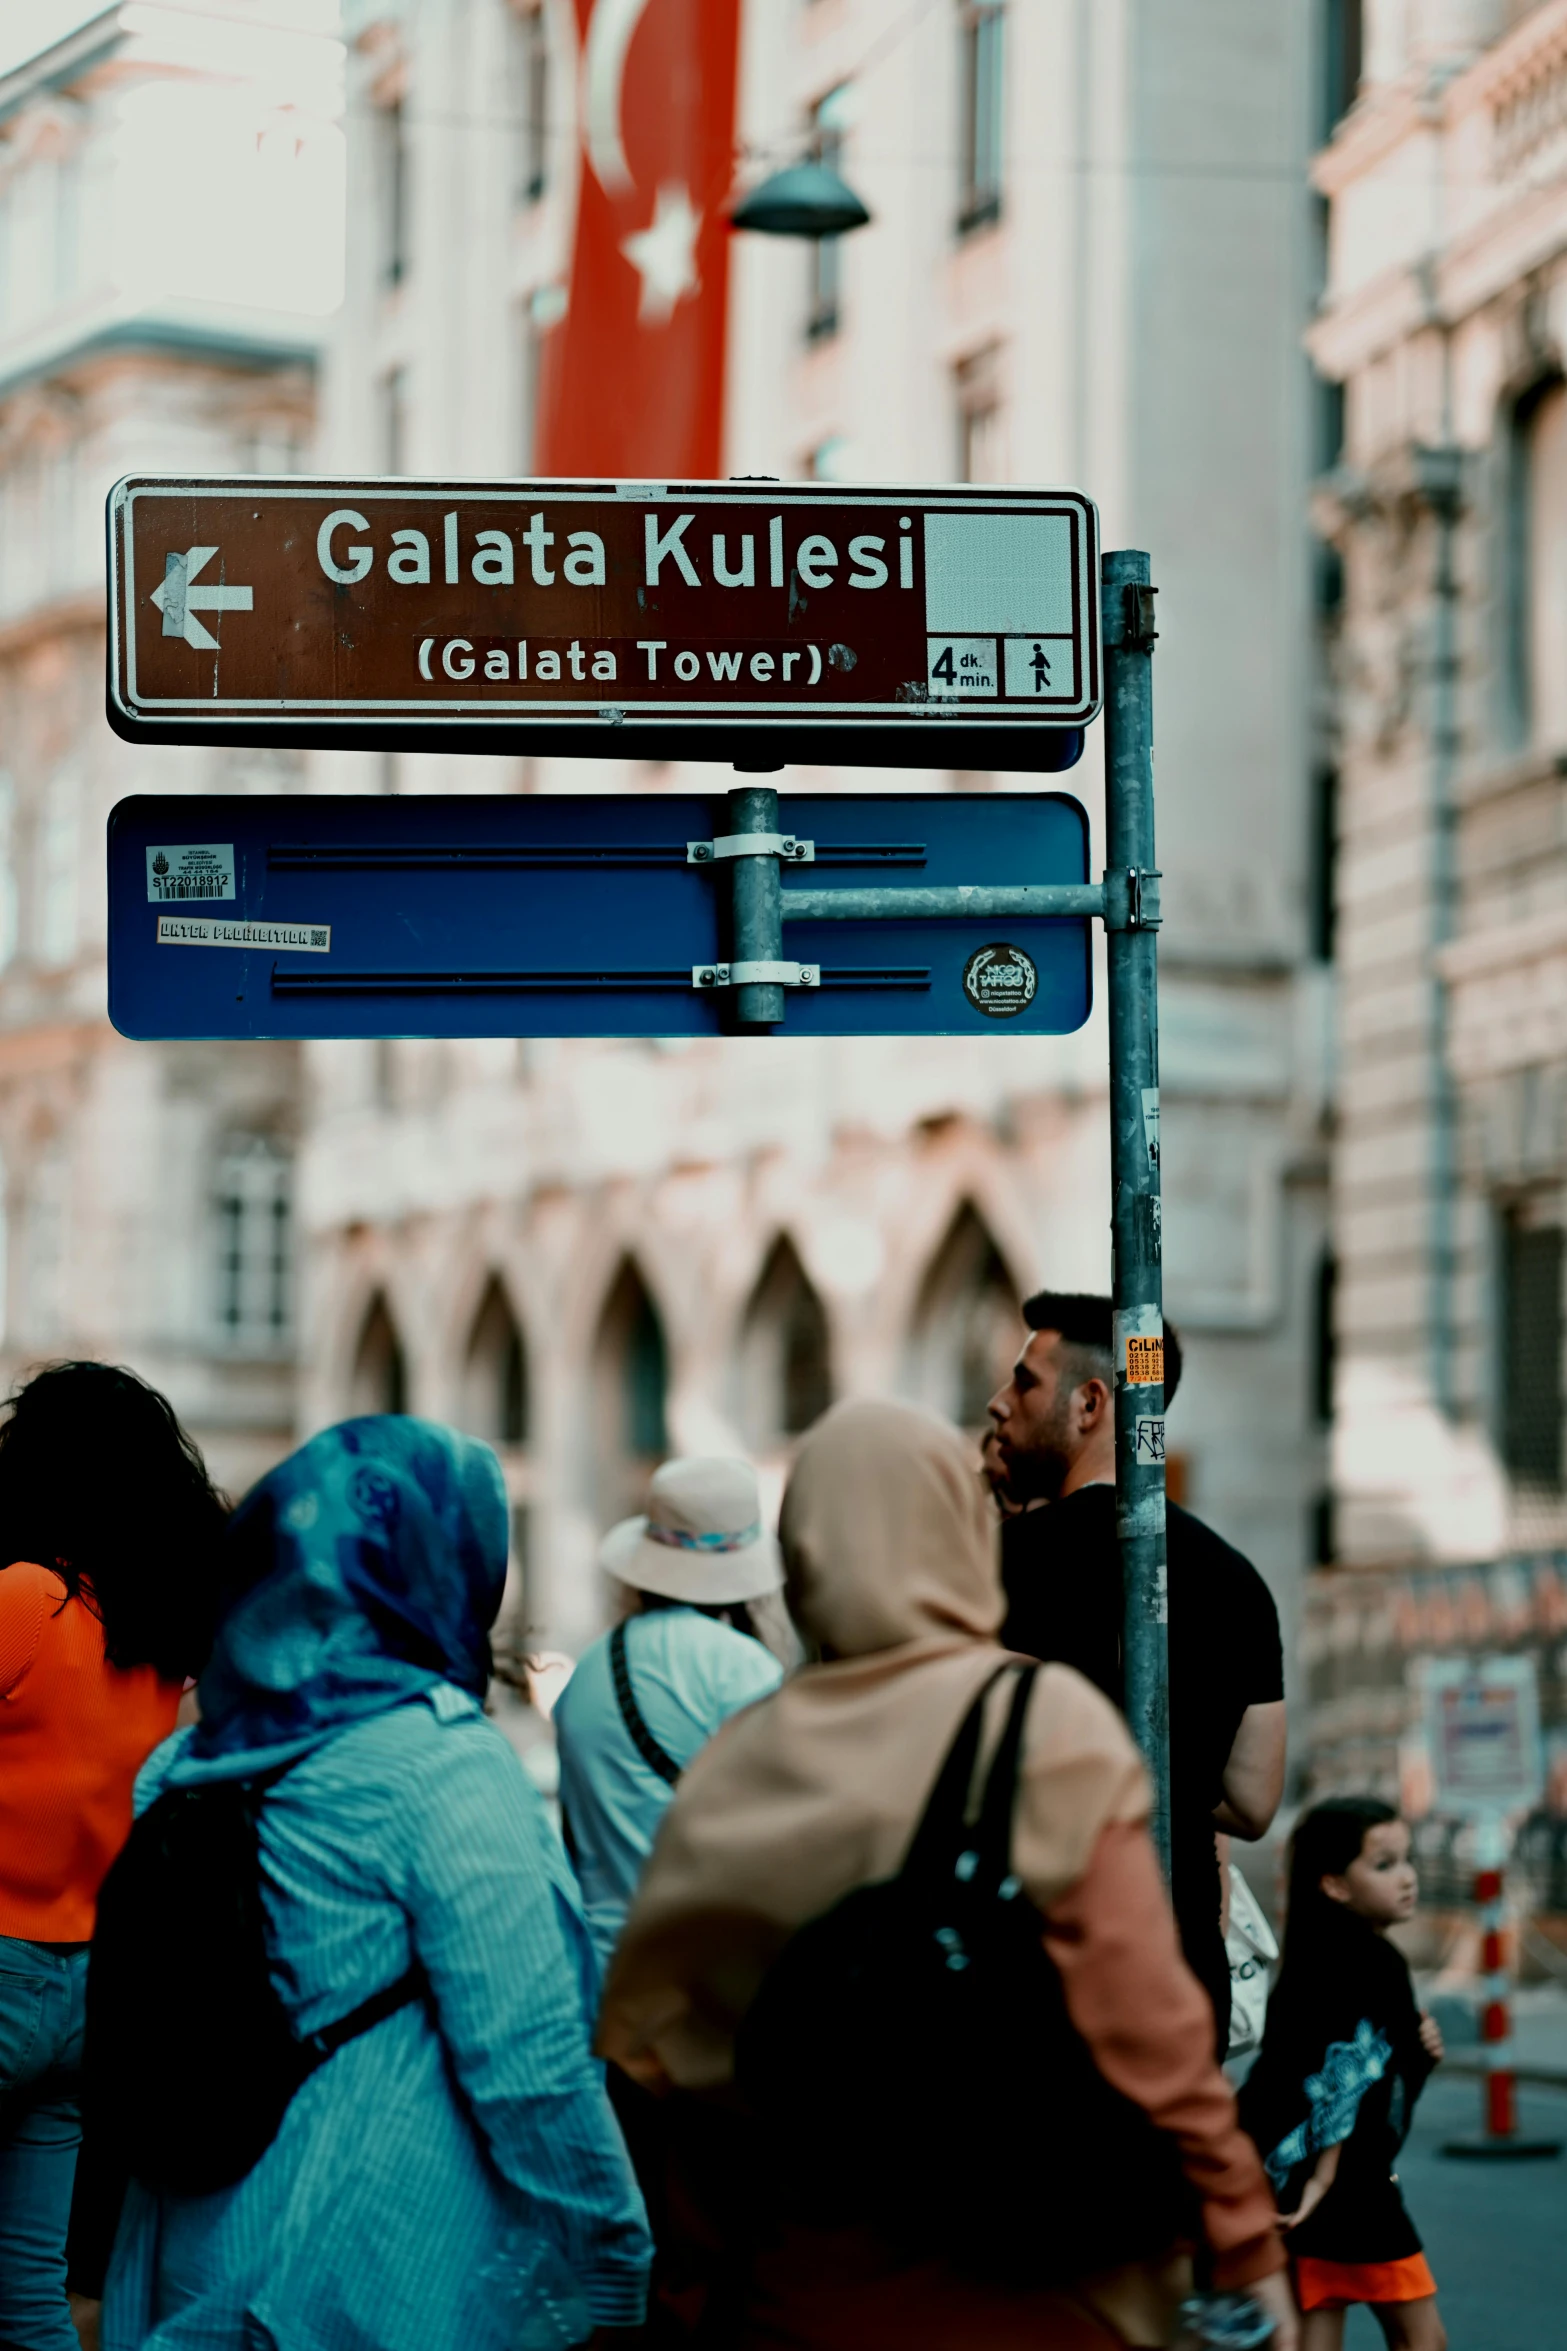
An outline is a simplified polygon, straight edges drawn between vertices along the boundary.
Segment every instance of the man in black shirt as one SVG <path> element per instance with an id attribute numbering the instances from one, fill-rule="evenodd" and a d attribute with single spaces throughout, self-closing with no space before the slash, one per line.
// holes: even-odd
<path id="1" fill-rule="evenodd" d="M 989 1473 L 1011 1512 L 1002 1529 L 1003 1578 L 1009 1605 L 1002 1639 L 1013 1651 L 1074 1666 L 1118 1704 L 1123 1703 L 1121 1562 L 1115 1522 L 1114 1378 L 1111 1301 L 1094 1295 L 1046 1292 L 1028 1300 L 1023 1311 L 1031 1332 L 1006 1386 L 990 1401 Z M 1229 1976 L 1222 1935 L 1217 1833 L 1254 1841 L 1267 1832 L 1283 1792 L 1285 1737 L 1281 1644 L 1276 1606 L 1256 1568 L 1190 1513 L 1171 1503 L 1167 1511 L 1171 1733 L 1172 1897 L 1185 1955 L 1213 2001 L 1221 2057 L 1228 2037 Z M 1178 1341 L 1166 1325 L 1166 1408 L 1173 1399 L 1180 1366 Z"/>

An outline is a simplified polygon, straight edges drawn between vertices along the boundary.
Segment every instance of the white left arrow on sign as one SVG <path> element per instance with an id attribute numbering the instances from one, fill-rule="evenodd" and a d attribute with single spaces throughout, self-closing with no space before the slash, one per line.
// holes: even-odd
<path id="1" fill-rule="evenodd" d="M 182 552 L 167 552 L 164 581 L 151 592 L 150 601 L 162 612 L 162 634 L 166 637 L 181 637 L 195 649 L 218 650 L 219 641 L 194 614 L 202 610 L 253 610 L 253 595 L 251 586 L 193 586 L 196 576 L 219 551 L 215 546 L 194 546 Z"/>

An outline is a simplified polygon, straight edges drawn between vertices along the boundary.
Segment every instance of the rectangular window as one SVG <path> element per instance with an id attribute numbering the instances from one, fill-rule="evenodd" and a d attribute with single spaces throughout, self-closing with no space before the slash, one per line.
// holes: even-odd
<path id="1" fill-rule="evenodd" d="M 807 339 L 814 342 L 836 334 L 840 324 L 842 281 L 841 237 L 818 238 L 811 243 L 809 259 L 810 273 L 806 325 Z M 843 172 L 844 134 L 847 112 L 847 85 L 840 85 L 820 100 L 812 110 L 810 158 L 836 174 Z"/>
<path id="2" fill-rule="evenodd" d="M 381 384 L 381 437 L 385 470 L 394 476 L 406 470 L 408 457 L 407 372 L 403 367 L 388 371 Z"/>
<path id="3" fill-rule="evenodd" d="M 0 769 L 0 972 L 10 964 L 17 952 L 19 941 L 19 896 L 17 880 L 16 835 L 16 793 L 14 780 L 9 771 Z"/>
<path id="4" fill-rule="evenodd" d="M 521 311 L 518 350 L 519 382 L 518 386 L 519 470 L 525 474 L 532 472 L 538 436 L 538 403 L 541 369 L 541 335 L 531 300 Z"/>
<path id="5" fill-rule="evenodd" d="M 966 232 L 998 220 L 1002 204 L 1004 94 L 1004 12 L 1001 6 L 969 0 L 960 13 L 960 91 L 961 95 L 959 231 Z"/>
<path id="6" fill-rule="evenodd" d="M 1499 1296 L 1501 1331 L 1500 1439 L 1504 1463 L 1516 1480 L 1536 1488 L 1559 1493 L 1563 1482 L 1562 1280 L 1563 1276 L 1563 1231 L 1556 1226 L 1531 1224 L 1517 1209 L 1507 1214 L 1502 1227 Z"/>
<path id="7" fill-rule="evenodd" d="M 75 768 L 66 768 L 52 778 L 45 795 L 37 842 L 37 895 L 34 943 L 39 962 L 60 967 L 75 958 L 79 943 L 81 840 L 81 781 Z"/>
<path id="8" fill-rule="evenodd" d="M 29 1342 L 53 1343 L 62 1336 L 67 1324 L 67 1278 L 70 1262 L 68 1224 L 70 1205 L 70 1165 L 63 1142 L 52 1141 L 40 1156 L 27 1192 L 23 1260 L 26 1271 L 26 1329 Z"/>
<path id="9" fill-rule="evenodd" d="M 1336 1366 L 1336 1311 L 1337 1263 L 1331 1253 L 1325 1250 L 1318 1260 L 1313 1288 L 1310 1373 L 1312 1416 L 1319 1428 L 1332 1425 Z"/>
<path id="10" fill-rule="evenodd" d="M 547 186 L 547 116 L 549 85 L 547 22 L 543 5 L 518 8 L 510 19 L 510 109 L 517 130 L 515 200 L 528 205 L 541 199 Z"/>
<path id="11" fill-rule="evenodd" d="M 1567 384 L 1553 376 L 1536 385 L 1514 407 L 1508 453 L 1507 537 L 1503 606 L 1505 677 L 1503 718 L 1514 744 L 1533 742 L 1553 748 L 1567 739 L 1567 675 L 1558 654 L 1567 622 L 1567 585 L 1559 561 L 1559 519 L 1567 499 Z"/>
<path id="12" fill-rule="evenodd" d="M 399 285 L 407 273 L 407 156 L 403 102 L 399 99 L 379 109 L 376 116 L 376 190 L 381 252 L 381 277 L 388 288 Z"/>
<path id="13" fill-rule="evenodd" d="M 1346 402 L 1344 385 L 1313 375 L 1316 434 L 1315 470 L 1320 473 L 1331 472 L 1343 462 L 1345 442 Z"/>
<path id="14" fill-rule="evenodd" d="M 956 477 L 965 482 L 992 483 L 1007 479 L 1004 409 L 1001 394 L 1000 348 L 991 345 L 958 364 L 954 379 L 956 423 Z"/>
<path id="15" fill-rule="evenodd" d="M 1337 124 L 1356 102 L 1363 63 L 1363 0 L 1324 0 L 1323 19 L 1322 88 L 1322 116 L 1318 131 L 1324 141 L 1331 137 Z"/>
<path id="16" fill-rule="evenodd" d="M 1308 915 L 1311 954 L 1318 963 L 1333 961 L 1336 939 L 1336 904 L 1339 833 L 1339 776 L 1335 767 L 1321 766 L 1312 777 Z"/>
<path id="17" fill-rule="evenodd" d="M 219 1161 L 215 1191 L 218 1257 L 217 1280 L 217 1321 L 221 1337 L 234 1348 L 260 1353 L 272 1352 L 283 1342 L 291 1321 L 291 1165 L 286 1156 L 264 1139 L 251 1139 L 231 1145 Z"/>
<path id="18" fill-rule="evenodd" d="M 80 152 L 59 159 L 55 179 L 54 293 L 61 300 L 67 300 L 76 292 L 79 273 L 81 170 Z"/>

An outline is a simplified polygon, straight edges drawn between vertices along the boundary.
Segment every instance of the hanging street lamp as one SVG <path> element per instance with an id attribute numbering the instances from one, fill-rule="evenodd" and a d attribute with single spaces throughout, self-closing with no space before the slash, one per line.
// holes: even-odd
<path id="1" fill-rule="evenodd" d="M 840 175 L 823 162 L 808 159 L 771 174 L 737 204 L 729 216 L 733 229 L 770 235 L 818 240 L 844 234 L 869 224 L 872 215 Z"/>

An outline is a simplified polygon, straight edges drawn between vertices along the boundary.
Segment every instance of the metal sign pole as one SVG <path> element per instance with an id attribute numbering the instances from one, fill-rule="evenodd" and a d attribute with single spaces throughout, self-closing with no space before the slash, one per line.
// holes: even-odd
<path id="1" fill-rule="evenodd" d="M 760 854 L 734 858 L 732 888 L 733 956 L 738 966 L 777 964 L 782 958 L 781 887 L 778 856 L 771 846 Z M 736 836 L 760 835 L 774 843 L 778 834 L 778 793 L 774 786 L 733 788 L 727 797 L 731 833 Z M 781 984 L 754 981 L 736 985 L 736 1022 L 744 1028 L 771 1027 L 784 1021 L 785 993 Z"/>
<path id="2" fill-rule="evenodd" d="M 1149 556 L 1141 551 L 1117 551 L 1104 556 L 1102 610 L 1106 669 L 1105 734 L 1107 862 L 1105 890 L 1109 1030 L 1117 1515 L 1123 1570 L 1125 1711 L 1154 1783 L 1152 1830 L 1167 1880 L 1170 1872 L 1169 1706 L 1156 934 L 1160 915 L 1153 815 L 1151 654 L 1155 636 Z"/>

